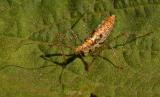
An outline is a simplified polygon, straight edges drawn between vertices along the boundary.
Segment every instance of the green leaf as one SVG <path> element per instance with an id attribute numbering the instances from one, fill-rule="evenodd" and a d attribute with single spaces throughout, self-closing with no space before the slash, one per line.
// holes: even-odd
<path id="1" fill-rule="evenodd" d="M 159 97 L 160 95 L 160 74 L 159 76 L 160 68 L 160 33 L 160 0 L 0 0 L 0 97 L 95 97 Z M 89 64 L 94 58 L 94 61 L 90 67 L 88 72 L 86 71 L 83 63 L 80 58 L 76 58 L 63 69 L 63 64 L 58 64 L 55 62 L 64 63 L 70 57 L 65 55 L 74 53 L 73 49 L 81 44 L 80 40 L 84 40 L 100 23 L 105 17 L 111 14 L 116 14 L 116 21 L 112 32 L 104 45 L 105 46 L 109 45 L 115 47 L 114 52 L 110 49 L 106 47 L 96 50 L 95 53 L 100 53 L 104 58 L 96 56 L 97 54 L 93 57 L 89 55 L 84 57 L 84 60 Z M 56 55 L 46 59 L 42 57 L 42 56 L 48 54 L 54 54 Z M 123 69 L 116 68 L 110 63 L 123 67 Z M 137 37 L 145 35 L 150 32 L 151 34 L 135 39 Z M 117 46 L 125 43 L 128 42 L 125 46 Z M 109 62 L 103 59 L 108 58 Z M 117 37 L 123 33 L 125 34 L 119 37 Z"/>

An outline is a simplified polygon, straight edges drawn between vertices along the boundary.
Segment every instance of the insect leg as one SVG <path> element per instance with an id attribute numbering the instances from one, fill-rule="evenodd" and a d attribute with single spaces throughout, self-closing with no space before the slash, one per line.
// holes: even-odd
<path id="1" fill-rule="evenodd" d="M 148 36 L 154 32 L 150 32 L 148 33 L 147 33 L 143 35 L 132 37 L 133 38 L 121 44 L 117 44 L 114 46 L 112 47 L 115 48 L 122 47 L 135 41 L 138 39 Z"/>
<path id="2" fill-rule="evenodd" d="M 108 62 L 114 67 L 120 69 L 121 69 L 121 67 L 116 65 L 109 59 L 103 56 L 99 55 L 97 56 Z"/>
<path id="3" fill-rule="evenodd" d="M 90 63 L 87 63 L 84 59 L 83 57 L 79 57 L 83 63 L 85 67 L 85 69 L 88 73 L 90 67 L 93 63 L 95 60 L 95 56 Z"/>
<path id="4" fill-rule="evenodd" d="M 117 47 L 122 47 L 137 40 L 137 39 L 145 37 L 151 34 L 152 32 L 148 33 L 147 33 L 143 35 L 137 36 L 136 36 L 125 42 L 121 44 L 117 44 L 113 46 L 110 45 L 109 48 L 112 49 L 113 55 L 113 57 L 116 57 L 113 59 L 117 60 L 116 62 L 118 62 L 118 60 L 116 59 L 120 59 L 120 56 L 117 55 L 115 51 L 115 49 L 119 48 Z M 115 38 L 114 39 L 121 37 L 121 35 L 119 35 Z M 124 64 L 125 64 L 124 61 L 121 60 L 121 63 Z M 120 68 L 122 68 L 122 66 L 117 66 Z"/>
<path id="5" fill-rule="evenodd" d="M 66 62 L 60 63 L 62 67 L 62 69 L 59 77 L 59 81 L 62 86 L 63 91 L 64 89 L 64 85 L 62 81 L 63 77 L 62 75 L 63 75 L 64 70 L 68 64 L 75 60 L 77 57 L 76 56 L 72 56 L 69 58 L 65 61 Z"/>

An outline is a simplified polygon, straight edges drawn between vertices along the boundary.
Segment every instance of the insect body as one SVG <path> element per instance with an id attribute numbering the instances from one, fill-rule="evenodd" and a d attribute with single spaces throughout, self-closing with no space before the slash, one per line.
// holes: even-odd
<path id="1" fill-rule="evenodd" d="M 86 39 L 82 45 L 78 46 L 75 50 L 75 54 L 78 55 L 84 55 L 95 49 L 95 48 L 101 46 L 99 45 L 105 41 L 105 40 L 109 35 L 113 28 L 113 27 L 115 20 L 115 15 L 113 15 L 108 17 L 103 21 L 102 22 L 95 30 L 95 31 L 92 32 L 90 37 Z"/>

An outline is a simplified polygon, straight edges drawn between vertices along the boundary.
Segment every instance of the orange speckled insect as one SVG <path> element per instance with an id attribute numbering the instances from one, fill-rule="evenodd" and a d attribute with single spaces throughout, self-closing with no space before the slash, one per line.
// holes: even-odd
<path id="1" fill-rule="evenodd" d="M 83 56 L 84 56 L 91 52 L 92 51 L 96 50 L 94 49 L 100 47 L 101 45 L 106 39 L 109 35 L 113 28 L 113 27 L 115 20 L 115 15 L 111 15 L 111 16 L 105 18 L 105 20 L 103 20 L 101 24 L 92 32 L 89 38 L 85 39 L 85 40 L 82 44 L 75 48 L 74 53 L 75 54 L 65 55 L 66 56 L 70 56 L 70 58 L 69 58 L 64 62 L 60 63 L 55 61 L 53 62 L 60 65 L 63 67 L 64 67 L 68 64 L 75 60 L 76 58 L 80 58 L 84 64 L 85 66 L 85 70 L 88 71 L 89 69 L 89 64 L 86 62 L 85 61 L 83 58 Z M 44 56 L 41 56 L 46 59 L 46 58 L 50 57 L 57 56 L 57 55 L 62 56 L 62 54 L 48 54 Z M 110 60 L 110 63 L 115 66 L 113 63 L 112 64 Z"/>
<path id="2" fill-rule="evenodd" d="M 102 22 L 95 30 L 91 35 L 92 36 L 85 40 L 85 41 L 82 45 L 78 46 L 75 50 L 75 54 L 78 55 L 84 55 L 88 53 L 89 53 L 89 51 L 93 50 L 98 47 L 100 47 L 100 44 L 104 42 L 109 35 L 113 28 L 113 27 L 115 20 L 115 15 L 113 15 L 108 17 L 103 21 Z"/>
<path id="3" fill-rule="evenodd" d="M 82 44 L 78 46 L 74 49 L 74 53 L 73 54 L 65 55 L 66 56 L 71 56 L 63 62 L 51 61 L 53 62 L 63 67 L 63 68 L 66 67 L 66 66 L 77 58 L 80 58 L 84 64 L 86 72 L 87 71 L 88 71 L 91 64 L 92 64 L 94 60 L 94 58 L 90 64 L 88 64 L 83 58 L 83 56 L 85 56 L 100 47 L 104 42 L 111 32 L 113 28 L 115 21 L 116 16 L 115 15 L 111 15 L 111 16 L 105 18 L 99 26 L 91 33 L 89 38 L 85 39 L 85 40 Z M 40 56 L 43 58 L 48 60 L 49 57 L 58 56 L 62 56 L 65 54 L 47 54 L 44 56 Z M 96 57 L 99 57 L 107 61 L 113 65 L 114 67 L 121 68 L 120 66 L 117 66 L 109 60 L 109 59 L 99 55 Z M 134 39 L 132 40 L 127 42 L 123 44 L 117 45 L 114 47 L 111 48 L 117 48 L 119 46 L 123 46 L 131 42 L 136 39 Z M 135 38 L 143 37 L 151 33 L 148 33 L 142 36 L 137 37 Z"/>

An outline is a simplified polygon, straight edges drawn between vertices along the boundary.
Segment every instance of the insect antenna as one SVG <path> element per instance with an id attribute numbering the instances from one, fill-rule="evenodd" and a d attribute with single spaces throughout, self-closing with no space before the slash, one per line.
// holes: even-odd
<path id="1" fill-rule="evenodd" d="M 74 39 L 75 40 L 77 40 L 78 39 L 81 43 L 84 42 L 80 39 L 78 34 L 76 32 L 75 34 L 73 30 L 74 28 L 85 15 L 87 12 L 84 12 L 75 22 L 71 27 L 70 29 L 72 30 L 70 32 Z M 77 44 L 76 41 L 75 42 L 75 46 Z"/>

